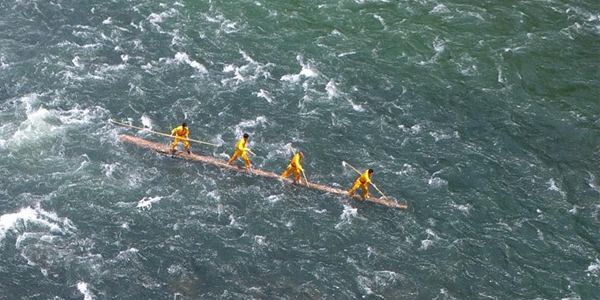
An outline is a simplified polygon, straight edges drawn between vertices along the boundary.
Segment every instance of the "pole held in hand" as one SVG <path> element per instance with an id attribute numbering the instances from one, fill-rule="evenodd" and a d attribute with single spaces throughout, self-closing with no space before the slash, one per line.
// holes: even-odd
<path id="1" fill-rule="evenodd" d="M 114 120 L 110 120 L 110 122 L 117 125 L 136 129 L 141 130 L 145 130 L 158 135 L 169 137 L 173 137 L 172 135 L 160 132 L 155 131 L 145 128 L 135 126 L 124 123 L 119 122 Z M 193 139 L 187 138 L 188 141 L 214 146 L 214 147 L 218 147 L 219 145 L 202 141 Z"/>

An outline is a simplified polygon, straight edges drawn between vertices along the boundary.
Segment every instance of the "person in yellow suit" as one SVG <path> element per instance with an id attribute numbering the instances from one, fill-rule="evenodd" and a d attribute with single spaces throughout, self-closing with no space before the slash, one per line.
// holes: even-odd
<path id="1" fill-rule="evenodd" d="M 305 157 L 304 156 L 303 152 L 297 152 L 293 157 L 285 172 L 282 174 L 282 178 L 288 177 L 293 171 L 294 175 L 294 179 L 293 183 L 297 185 L 300 181 L 301 172 L 303 171 L 302 165 L 300 164 L 300 160 Z"/>
<path id="2" fill-rule="evenodd" d="M 183 142 L 184 146 L 187 151 L 188 154 L 191 154 L 190 147 L 190 146 L 187 140 L 189 135 L 189 128 L 188 128 L 186 123 L 183 123 L 183 124 L 177 127 L 172 130 L 171 135 L 175 137 L 174 141 L 171 147 L 171 152 L 173 155 L 176 151 L 175 149 L 177 145 L 180 141 Z"/>
<path id="3" fill-rule="evenodd" d="M 247 154 L 247 150 L 246 145 L 249 136 L 246 132 L 241 139 L 237 142 L 235 151 L 228 163 L 232 165 L 235 160 L 239 157 L 241 156 L 243 159 L 245 163 L 246 168 L 249 169 L 251 168 L 251 164 Z"/>
<path id="4" fill-rule="evenodd" d="M 348 193 L 351 197 L 360 186 L 363 190 L 363 198 L 368 198 L 369 196 L 369 192 L 368 185 L 371 181 L 371 175 L 374 171 L 372 169 L 368 169 L 370 170 L 365 171 L 355 182 L 353 186 L 349 191 Z"/>

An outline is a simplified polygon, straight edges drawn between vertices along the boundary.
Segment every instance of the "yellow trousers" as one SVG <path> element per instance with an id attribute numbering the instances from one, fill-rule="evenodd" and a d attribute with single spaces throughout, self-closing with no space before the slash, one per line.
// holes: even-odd
<path id="1" fill-rule="evenodd" d="M 301 170 L 290 164 L 287 168 L 285 172 L 282 174 L 282 178 L 285 178 L 288 177 L 293 171 L 295 180 L 297 182 L 300 182 Z"/>
<path id="2" fill-rule="evenodd" d="M 363 189 L 363 196 L 364 198 L 368 198 L 369 196 L 369 190 L 368 185 L 367 183 L 363 183 L 359 178 L 358 180 L 356 180 L 353 186 L 349 191 L 348 194 L 351 195 L 360 187 Z"/>
<path id="3" fill-rule="evenodd" d="M 182 137 L 176 136 L 174 141 L 171 147 L 171 150 L 175 150 L 176 147 L 179 142 L 182 141 L 186 150 L 189 150 L 190 146 L 187 140 L 188 139 L 186 139 Z"/>
<path id="4" fill-rule="evenodd" d="M 230 158 L 229 163 L 230 164 L 232 164 L 237 158 L 241 156 L 243 159 L 245 163 L 246 168 L 250 168 L 251 166 L 251 164 L 246 152 L 246 151 L 235 150 L 235 151 L 232 157 Z"/>

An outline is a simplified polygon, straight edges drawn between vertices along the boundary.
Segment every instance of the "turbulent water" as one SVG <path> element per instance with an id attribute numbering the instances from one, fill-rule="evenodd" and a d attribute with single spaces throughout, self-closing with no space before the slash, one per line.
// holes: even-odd
<path id="1" fill-rule="evenodd" d="M 0 299 L 598 299 L 600 292 L 600 182 L 599 175 L 600 91 L 600 2 L 583 0 L 477 1 L 473 0 L 235 1 L 149 1 L 1 0 L 0 15 Z M 175 159 L 119 141 L 119 134 L 131 134 L 168 145 L 170 138 L 111 124 L 110 119 L 167 133 L 183 121 L 190 125 L 190 137 L 220 145 L 191 144 L 193 152 L 227 160 L 242 133 L 248 133 L 254 168 L 282 173 L 291 158 L 288 142 L 306 153 L 304 165 L 309 181 L 349 190 L 358 174 L 341 163 L 345 161 L 361 170 L 375 169 L 373 180 L 384 194 L 410 207 L 406 211 L 329 194 L 190 161 Z"/>

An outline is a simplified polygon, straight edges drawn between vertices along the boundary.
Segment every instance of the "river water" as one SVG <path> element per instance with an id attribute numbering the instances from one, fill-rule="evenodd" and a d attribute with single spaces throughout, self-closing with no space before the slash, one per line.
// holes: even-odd
<path id="1" fill-rule="evenodd" d="M 239 1 L 146 1 L 2 0 L 0 8 L 0 299 L 589 299 L 600 296 L 599 171 L 600 95 L 600 2 L 580 0 L 480 1 L 469 0 Z M 342 164 L 343 160 L 361 170 L 375 169 L 373 180 L 384 194 L 410 207 L 399 210 L 180 159 L 175 159 L 119 141 L 119 134 L 129 134 L 168 145 L 170 138 L 110 124 L 111 119 L 165 133 L 184 121 L 190 126 L 190 137 L 220 145 L 216 147 L 192 143 L 193 152 L 227 160 L 242 133 L 248 133 L 254 168 L 282 173 L 291 158 L 288 142 L 306 154 L 303 164 L 310 181 L 349 190 L 358 174 Z"/>

